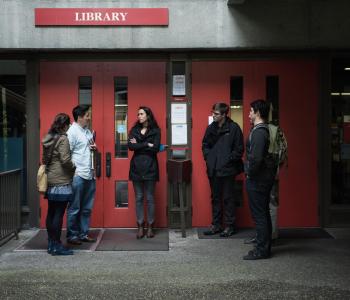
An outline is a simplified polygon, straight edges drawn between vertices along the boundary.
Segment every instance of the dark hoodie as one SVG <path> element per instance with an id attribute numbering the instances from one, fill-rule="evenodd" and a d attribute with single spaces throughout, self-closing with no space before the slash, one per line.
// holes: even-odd
<path id="1" fill-rule="evenodd" d="M 71 153 L 68 139 L 66 135 L 67 134 L 63 134 L 54 136 L 48 133 L 42 140 L 43 150 L 42 162 L 45 163 L 49 162 L 46 167 L 48 178 L 48 185 L 52 186 L 71 184 L 75 169 L 74 165 L 71 159 Z M 50 159 L 50 155 L 52 152 L 51 161 Z M 51 152 L 52 147 L 54 147 L 53 151 Z"/>

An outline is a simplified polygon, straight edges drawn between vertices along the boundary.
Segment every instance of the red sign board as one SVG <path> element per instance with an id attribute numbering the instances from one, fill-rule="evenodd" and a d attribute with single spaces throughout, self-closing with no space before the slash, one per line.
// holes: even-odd
<path id="1" fill-rule="evenodd" d="M 35 26 L 142 26 L 164 26 L 169 24 L 169 17 L 168 8 L 35 8 Z"/>

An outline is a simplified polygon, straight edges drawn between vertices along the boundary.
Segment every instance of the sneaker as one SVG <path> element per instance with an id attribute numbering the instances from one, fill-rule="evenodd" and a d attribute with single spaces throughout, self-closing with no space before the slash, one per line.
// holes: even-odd
<path id="1" fill-rule="evenodd" d="M 249 238 L 244 240 L 244 244 L 256 244 L 257 243 L 256 236 Z"/>
<path id="2" fill-rule="evenodd" d="M 221 232 L 222 230 L 222 228 L 220 226 L 212 225 L 209 229 L 203 232 L 204 235 L 214 235 Z"/>
<path id="3" fill-rule="evenodd" d="M 263 254 L 259 252 L 255 249 L 250 251 L 249 250 L 248 254 L 243 257 L 243 260 L 250 260 L 267 259 L 271 257 L 271 255 L 269 254 L 263 255 Z"/>
<path id="4" fill-rule="evenodd" d="M 89 236 L 84 236 L 86 237 L 80 238 L 80 241 L 90 243 L 95 243 L 96 241 L 96 239 Z"/>
<path id="5" fill-rule="evenodd" d="M 233 235 L 237 232 L 235 228 L 233 227 L 235 226 L 228 226 L 220 233 L 220 237 L 229 237 Z"/>
<path id="6" fill-rule="evenodd" d="M 78 238 L 74 238 L 72 239 L 67 239 L 67 243 L 74 245 L 81 245 L 82 243 Z"/>

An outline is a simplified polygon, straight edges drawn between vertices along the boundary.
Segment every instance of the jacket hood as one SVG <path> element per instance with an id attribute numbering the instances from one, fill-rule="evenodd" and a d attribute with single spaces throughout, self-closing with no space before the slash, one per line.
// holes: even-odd
<path id="1" fill-rule="evenodd" d="M 42 144 L 44 148 L 48 148 L 52 146 L 55 140 L 55 136 L 50 134 L 47 134 L 42 140 Z"/>

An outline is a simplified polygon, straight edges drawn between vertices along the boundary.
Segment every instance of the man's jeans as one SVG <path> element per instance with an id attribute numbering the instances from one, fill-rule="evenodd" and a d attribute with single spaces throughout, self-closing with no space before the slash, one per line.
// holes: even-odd
<path id="1" fill-rule="evenodd" d="M 149 224 L 153 224 L 154 222 L 155 206 L 154 199 L 155 181 L 133 181 L 134 190 L 135 194 L 136 207 L 137 223 L 139 224 L 143 224 L 144 222 L 144 194 L 146 194 L 147 204 L 147 219 Z"/>
<path id="2" fill-rule="evenodd" d="M 222 217 L 223 214 L 224 224 L 227 226 L 235 226 L 235 207 L 233 191 L 235 181 L 234 180 L 234 176 L 218 177 L 214 176 L 209 178 L 211 190 L 212 204 L 212 225 L 219 227 L 221 227 Z"/>
<path id="3" fill-rule="evenodd" d="M 94 179 L 90 180 L 83 179 L 79 176 L 74 176 L 72 185 L 73 191 L 73 201 L 68 205 L 67 214 L 67 239 L 70 240 L 87 237 L 90 223 L 90 219 L 92 208 L 94 203 L 94 199 L 96 187 L 96 183 Z"/>
<path id="4" fill-rule="evenodd" d="M 272 226 L 269 206 L 270 198 L 270 194 L 273 183 L 273 181 L 269 182 L 265 182 L 253 180 L 248 178 L 246 181 L 246 187 L 249 199 L 249 204 L 252 216 L 256 226 L 256 234 L 257 244 L 256 248 L 260 255 L 270 255 L 271 249 L 271 240 Z"/>

